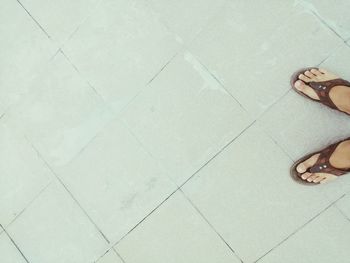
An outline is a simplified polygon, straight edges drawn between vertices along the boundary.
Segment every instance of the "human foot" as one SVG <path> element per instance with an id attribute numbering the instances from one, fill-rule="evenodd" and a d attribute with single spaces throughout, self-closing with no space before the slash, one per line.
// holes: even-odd
<path id="1" fill-rule="evenodd" d="M 295 163 L 291 170 L 291 174 L 294 179 L 305 184 L 316 184 L 325 183 L 335 179 L 339 176 L 350 172 L 350 138 L 349 138 L 332 145 L 319 152 L 311 154 L 303 158 L 299 161 Z"/>
<path id="2" fill-rule="evenodd" d="M 298 93 L 308 97 L 313 100 L 350 115 L 350 82 L 344 80 L 338 77 L 338 76 L 323 69 L 311 68 L 301 70 L 294 74 L 291 81 L 292 86 Z"/>

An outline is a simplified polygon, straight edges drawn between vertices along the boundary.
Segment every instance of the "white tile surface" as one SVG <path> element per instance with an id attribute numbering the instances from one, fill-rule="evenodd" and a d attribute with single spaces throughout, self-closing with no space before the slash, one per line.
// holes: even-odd
<path id="1" fill-rule="evenodd" d="M 350 5 L 349 1 L 345 0 L 337 0 L 331 3 L 326 0 L 298 0 L 296 3 L 304 7 L 308 11 L 316 14 L 331 28 L 345 40 L 350 39 L 350 19 L 346 11 L 350 9 Z"/>
<path id="2" fill-rule="evenodd" d="M 190 262 L 207 263 L 211 262 L 230 263 L 240 262 L 226 245 L 200 216 L 183 196 L 180 192 L 177 192 L 153 214 L 149 216 L 146 220 L 127 237 L 116 246 L 116 250 L 123 258 L 127 263 L 161 263 L 165 262 L 172 263 L 185 263 Z"/>
<path id="3" fill-rule="evenodd" d="M 124 236 L 131 229 L 136 225 L 177 188 L 147 152 L 143 149 L 137 141 L 129 132 L 122 123 L 116 120 L 107 126 L 84 150 L 79 156 L 68 165 L 62 168 L 59 172 L 64 182 L 94 221 L 111 242 L 114 243 Z"/>
<path id="4" fill-rule="evenodd" d="M 120 259 L 114 251 L 112 248 L 108 253 L 105 254 L 102 258 L 97 261 L 97 263 L 122 263 L 121 259 Z"/>
<path id="5" fill-rule="evenodd" d="M 26 208 L 31 201 L 39 194 L 41 190 L 45 188 L 53 177 L 52 173 L 49 170 L 33 149 L 30 144 L 22 135 L 17 133 L 14 129 L 10 129 L 5 123 L 0 123 L 0 191 L 1 195 L 0 202 L 0 224 L 6 226 L 22 211 Z"/>
<path id="6" fill-rule="evenodd" d="M 168 171 L 176 183 L 181 184 L 231 140 L 246 128 L 251 122 L 246 113 L 240 106 L 189 52 L 183 54 L 179 54 L 161 73 L 151 84 L 149 88 L 139 95 L 126 109 L 122 115 L 123 119 L 143 144 L 151 153 Z"/>
<path id="7" fill-rule="evenodd" d="M 298 8 L 293 9 L 291 2 L 271 1 L 275 15 L 271 16 L 271 5 L 266 5 L 264 1 L 250 3 L 255 7 L 239 2 L 243 7 L 244 13 L 237 5 L 236 1 L 230 1 L 222 14 L 191 44 L 190 49 L 227 88 L 240 103 L 249 111 L 252 116 L 258 116 L 281 97 L 289 89 L 289 78 L 292 72 L 299 68 L 309 65 L 316 65 L 329 56 L 334 49 L 342 44 L 342 40 L 336 36 L 331 30 L 320 23 L 314 15 L 303 12 Z M 309 30 L 300 30 L 306 23 Z M 263 24 L 259 21 L 266 18 Z M 255 16 L 258 11 L 260 16 Z M 250 11 L 244 10 L 250 7 Z"/>
<path id="8" fill-rule="evenodd" d="M 334 208 L 330 208 L 290 238 L 279 247 L 276 248 L 272 251 L 264 258 L 257 262 L 262 263 L 278 263 L 282 262 L 287 263 L 292 263 L 296 262 L 305 263 L 314 262 L 325 263 L 329 262 L 340 263 L 348 262 L 350 255 L 350 223 Z"/>
<path id="9" fill-rule="evenodd" d="M 259 0 L 255 1 L 235 0 L 85 0 L 17 0 L 2 0 L 0 4 L 0 224 L 6 228 L 30 263 L 139 263 L 239 262 L 228 246 L 247 263 L 253 262 L 271 250 L 260 262 L 345 262 L 349 258 L 348 239 L 350 176 L 343 176 L 333 183 L 315 187 L 303 187 L 290 179 L 289 169 L 295 159 L 350 135 L 349 118 L 306 100 L 290 90 L 289 77 L 298 68 L 319 65 L 350 80 L 350 21 L 347 15 L 350 3 L 345 0 Z M 0 228 L 0 261 L 22 263 L 22 259 Z M 167 199 L 179 185 L 197 207 L 196 209 L 179 192 Z M 305 242 L 320 243 L 314 250 L 305 246 Z M 318 215 L 325 207 L 334 202 L 334 208 Z M 67 185 L 67 189 L 57 182 L 56 175 Z M 111 248 L 116 248 L 122 253 L 121 257 Z M 107 243 L 102 234 L 112 242 Z M 291 236 L 301 226 L 301 230 Z"/>
<path id="10" fill-rule="evenodd" d="M 320 66 L 320 67 L 325 68 L 333 72 L 338 75 L 342 78 L 348 80 L 350 80 L 350 73 L 348 69 L 349 69 L 350 65 L 350 46 L 344 43 L 344 44 L 333 52 L 331 56 L 326 59 Z"/>
<path id="11" fill-rule="evenodd" d="M 95 7 L 101 0 L 73 0 L 75 1 L 63 0 L 48 1 L 42 0 L 19 0 L 23 5 L 53 40 L 56 41 L 58 46 L 64 43 L 71 35 L 85 20 L 93 12 Z"/>
<path id="12" fill-rule="evenodd" d="M 66 191 L 59 183 L 55 181 L 44 191 L 42 195 L 33 202 L 24 212 L 19 218 L 8 227 L 8 231 L 30 262 L 42 262 L 59 263 L 63 262 L 72 263 L 81 263 L 92 262 L 100 256 L 107 247 L 107 243 Z"/>
<path id="13" fill-rule="evenodd" d="M 46 64 L 49 58 L 53 55 L 56 50 L 52 45 L 50 40 L 46 36 L 31 19 L 30 17 L 16 1 L 8 0 L 2 0 L 0 4 L 0 67 L 0 116 L 4 113 L 9 106 L 18 101 L 22 94 L 28 92 L 28 83 L 37 73 L 37 68 Z"/>
<path id="14" fill-rule="evenodd" d="M 295 162 L 306 155 L 323 149 L 330 144 L 349 137 L 350 135 L 350 126 L 349 117 L 303 97 L 292 90 L 264 114 L 259 121 L 263 127 Z M 327 197 L 331 200 L 335 200 L 350 191 L 350 177 L 344 176 L 331 183 L 326 185 L 318 186 L 319 190 L 324 192 Z M 325 62 L 323 67 L 332 68 L 331 66 L 327 67 Z"/>
<path id="15" fill-rule="evenodd" d="M 344 114 L 331 110 L 323 105 L 316 103 L 301 96 L 292 89 L 286 96 L 282 98 L 279 102 L 266 112 L 259 121 L 283 149 L 295 160 L 300 158 L 309 153 L 320 150 L 331 143 L 349 137 L 350 125 L 349 118 Z"/>
<path id="16" fill-rule="evenodd" d="M 178 45 L 174 38 L 162 24 L 158 21 L 157 17 L 148 7 L 143 1 L 122 1 L 104 0 L 99 6 L 92 16 L 83 24 L 64 48 L 65 51 L 79 69 L 82 74 L 108 102 L 112 104 L 116 111 L 125 106 L 160 70 L 175 54 L 178 49 Z"/>
<path id="17" fill-rule="evenodd" d="M 348 194 L 337 202 L 336 205 L 344 214 L 349 220 L 350 222 L 350 191 Z"/>
<path id="18" fill-rule="evenodd" d="M 62 54 L 58 53 L 48 66 L 42 72 L 31 84 L 35 90 L 26 97 L 5 116 L 9 121 L 14 129 L 19 130 L 31 141 L 45 159 L 52 166 L 59 167 L 67 163 L 81 151 L 81 150 L 113 116 L 104 104 L 102 100 L 84 80 L 79 75 Z"/>
<path id="19" fill-rule="evenodd" d="M 20 253 L 14 245 L 10 240 L 7 235 L 3 232 L 2 235 L 0 232 L 0 248 L 1 262 L 6 263 L 26 263 L 25 259 L 24 259 Z"/>
<path id="20" fill-rule="evenodd" d="M 226 0 L 216 0 L 218 1 L 202 0 L 191 1 L 183 0 L 174 1 L 168 0 L 149 0 L 151 6 L 159 16 L 161 21 L 176 35 L 178 41 L 188 43 L 195 38 L 200 31 L 221 11 Z"/>
<path id="21" fill-rule="evenodd" d="M 242 259 L 245 262 L 253 262 L 260 257 L 327 206 L 329 202 L 318 189 L 302 186 L 295 183 L 288 174 L 291 161 L 287 157 L 272 140 L 268 138 L 258 126 L 253 126 L 227 148 L 216 158 L 198 173 L 189 183 L 184 186 L 184 191 L 204 215 Z"/>

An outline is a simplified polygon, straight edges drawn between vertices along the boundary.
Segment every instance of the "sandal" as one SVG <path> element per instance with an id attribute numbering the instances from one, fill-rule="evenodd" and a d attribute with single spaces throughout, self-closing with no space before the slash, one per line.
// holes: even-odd
<path id="1" fill-rule="evenodd" d="M 331 145 L 321 151 L 315 152 L 304 157 L 298 160 L 291 168 L 290 173 L 292 178 L 297 182 L 304 185 L 316 185 L 321 183 L 309 182 L 300 177 L 306 172 L 315 173 L 326 173 L 331 174 L 336 176 L 340 176 L 350 172 L 350 168 L 348 169 L 340 169 L 336 168 L 330 164 L 330 159 L 335 150 L 339 144 L 345 141 L 350 140 L 350 138 L 346 139 Z M 312 156 L 318 154 L 320 154 L 317 161 L 313 166 L 309 168 L 303 173 L 299 173 L 296 169 L 299 165 L 304 162 Z"/>
<path id="2" fill-rule="evenodd" d="M 305 68 L 298 71 L 293 74 L 290 82 L 293 89 L 299 94 L 309 99 L 325 105 L 331 108 L 346 114 L 349 115 L 349 114 L 341 110 L 334 104 L 329 95 L 330 92 L 333 87 L 338 86 L 348 86 L 350 89 L 350 82 L 340 78 L 335 79 L 326 81 L 319 82 L 315 82 L 315 81 L 304 83 L 306 84 L 312 88 L 317 94 L 319 98 L 319 100 L 311 98 L 305 94 L 294 87 L 295 82 L 299 80 L 299 75 L 304 73 L 304 72 L 312 70 L 310 69 L 315 69 L 319 70 L 320 69 L 313 67 L 309 67 L 311 68 Z"/>

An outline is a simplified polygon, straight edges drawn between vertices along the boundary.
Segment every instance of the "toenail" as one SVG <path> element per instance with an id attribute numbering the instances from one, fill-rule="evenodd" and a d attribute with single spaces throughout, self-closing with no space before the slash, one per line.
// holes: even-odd
<path id="1" fill-rule="evenodd" d="M 301 167 L 299 166 L 295 169 L 300 173 L 306 172 L 305 171 L 304 167 Z"/>

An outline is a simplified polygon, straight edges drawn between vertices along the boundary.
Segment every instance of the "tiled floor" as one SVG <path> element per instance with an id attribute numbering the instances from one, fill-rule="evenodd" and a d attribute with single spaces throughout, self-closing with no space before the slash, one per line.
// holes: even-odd
<path id="1" fill-rule="evenodd" d="M 290 90 L 289 79 L 292 72 L 300 67 L 322 65 L 350 80 L 350 1 L 278 0 L 255 1 L 237 0 L 74 0 L 0 0 L 0 263 L 240 263 L 291 263 L 300 262 L 311 263 L 350 263 L 350 176 L 319 187 L 307 187 L 296 184 L 289 178 L 289 166 L 304 154 L 350 135 L 350 121 L 348 117 L 306 100 Z"/>

